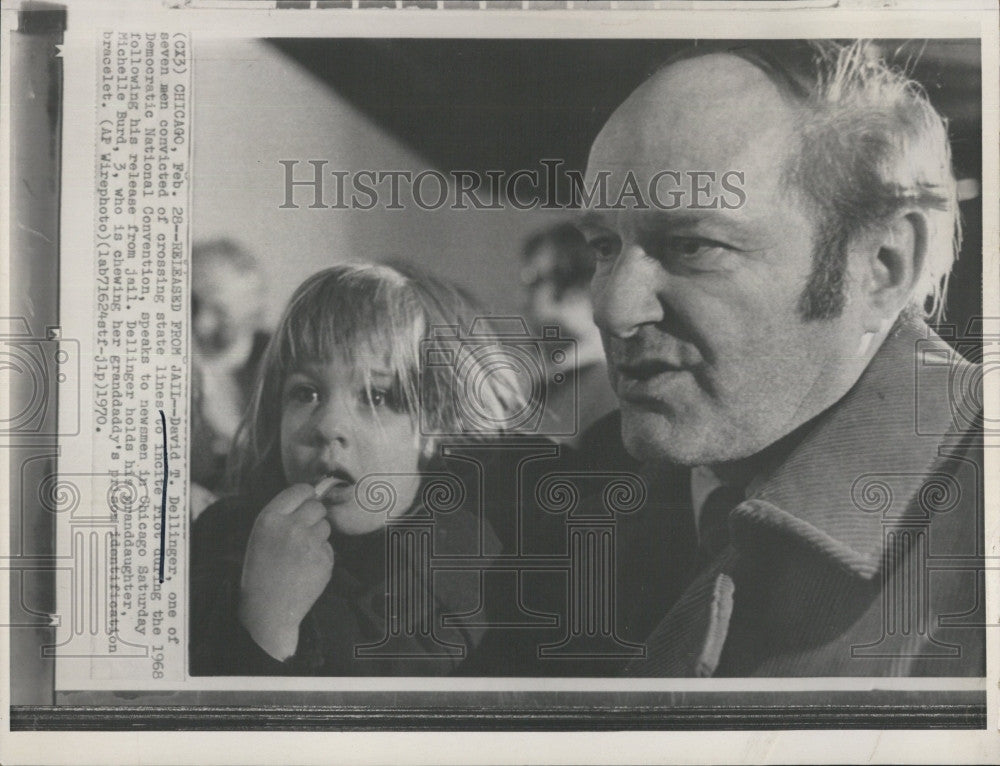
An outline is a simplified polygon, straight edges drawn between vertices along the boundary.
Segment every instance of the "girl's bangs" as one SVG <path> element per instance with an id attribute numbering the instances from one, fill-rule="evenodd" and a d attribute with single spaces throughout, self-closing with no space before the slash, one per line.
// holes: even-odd
<path id="1" fill-rule="evenodd" d="M 278 366 L 285 373 L 320 361 L 326 363 L 341 359 L 358 373 L 364 381 L 369 381 L 374 370 L 391 373 L 406 411 L 416 412 L 416 383 L 419 366 L 419 349 L 424 323 L 419 304 L 409 288 L 407 279 L 388 266 L 336 266 L 313 276 L 303 284 L 293 297 L 279 331 Z"/>

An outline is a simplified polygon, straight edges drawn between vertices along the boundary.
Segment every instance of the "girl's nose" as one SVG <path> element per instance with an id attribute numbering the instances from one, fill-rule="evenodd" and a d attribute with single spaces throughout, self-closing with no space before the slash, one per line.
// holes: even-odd
<path id="1" fill-rule="evenodd" d="M 323 404 L 316 413 L 315 430 L 322 441 L 326 444 L 337 443 L 344 447 L 348 443 L 351 426 L 351 414 L 345 403 L 336 399 L 333 399 Z"/>

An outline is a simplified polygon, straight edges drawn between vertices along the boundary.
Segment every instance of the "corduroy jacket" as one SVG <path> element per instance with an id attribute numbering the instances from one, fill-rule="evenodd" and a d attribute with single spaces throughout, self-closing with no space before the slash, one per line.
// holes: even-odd
<path id="1" fill-rule="evenodd" d="M 482 627 L 442 624 L 448 614 L 473 612 L 479 603 L 479 581 L 477 572 L 440 572 L 431 579 L 426 560 L 432 553 L 447 556 L 481 554 L 484 565 L 490 564 L 488 553 L 497 547 L 491 530 L 465 508 L 432 513 L 420 502 L 397 519 L 400 536 L 394 537 L 388 526 L 363 536 L 331 536 L 336 559 L 330 581 L 301 624 L 296 654 L 281 662 L 260 649 L 237 619 L 243 560 L 257 511 L 239 498 L 225 498 L 207 509 L 194 523 L 192 549 L 190 666 L 192 675 L 295 675 L 340 676 L 389 675 L 449 675 L 482 637 Z M 404 541 L 408 538 L 415 544 L 411 550 Z"/>
<path id="2" fill-rule="evenodd" d="M 679 598 L 663 607 L 663 615 L 646 640 L 644 656 L 625 665 L 624 673 L 636 676 L 973 676 L 985 674 L 982 397 L 980 369 L 961 358 L 922 322 L 901 318 L 854 387 L 816 420 L 783 461 L 752 486 L 750 496 L 730 513 L 730 545 L 696 573 Z"/>

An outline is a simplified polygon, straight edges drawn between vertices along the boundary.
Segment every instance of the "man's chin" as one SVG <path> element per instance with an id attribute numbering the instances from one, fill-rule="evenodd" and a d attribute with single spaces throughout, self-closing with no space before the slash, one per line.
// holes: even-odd
<path id="1" fill-rule="evenodd" d="M 705 430 L 700 428 L 684 427 L 672 422 L 668 416 L 646 410 L 636 411 L 622 408 L 621 434 L 624 445 L 629 454 L 641 462 L 658 461 L 690 466 L 704 464 L 708 456 L 704 454 Z"/>

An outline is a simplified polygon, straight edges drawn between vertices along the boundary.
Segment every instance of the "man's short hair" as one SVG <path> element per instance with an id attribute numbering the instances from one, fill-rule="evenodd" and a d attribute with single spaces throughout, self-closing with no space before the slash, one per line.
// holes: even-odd
<path id="1" fill-rule="evenodd" d="M 522 282 L 529 288 L 543 283 L 552 285 L 557 300 L 570 290 L 587 290 L 595 271 L 595 261 L 584 237 L 575 224 L 568 222 L 538 232 L 527 239 L 522 249 L 525 267 L 522 273 Z M 533 259 L 544 248 L 548 248 L 551 260 L 543 264 L 534 264 Z"/>
<path id="2" fill-rule="evenodd" d="M 846 249 L 856 236 L 885 222 L 902 209 L 912 206 L 925 212 L 929 227 L 928 250 L 912 295 L 911 308 L 939 319 L 943 311 L 947 279 L 959 251 L 961 235 L 956 182 L 952 167 L 946 122 L 930 103 L 922 86 L 900 69 L 892 67 L 873 41 L 763 41 L 747 43 L 713 43 L 689 47 L 666 63 L 722 52 L 740 57 L 760 68 L 799 109 L 798 144 L 783 172 L 788 185 L 800 191 L 817 216 L 818 228 L 812 275 L 799 303 L 804 319 L 836 318 L 845 306 Z"/>

